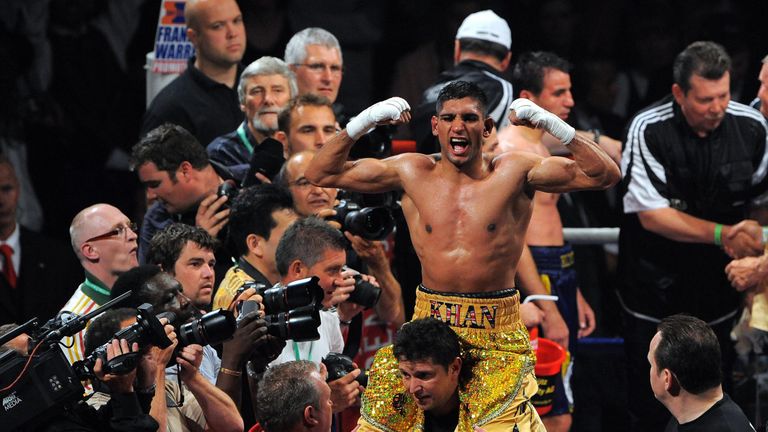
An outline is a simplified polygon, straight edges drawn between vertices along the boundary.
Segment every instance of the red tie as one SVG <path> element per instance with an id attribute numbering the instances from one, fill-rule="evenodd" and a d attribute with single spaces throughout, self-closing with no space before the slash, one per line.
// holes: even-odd
<path id="1" fill-rule="evenodd" d="M 0 252 L 3 256 L 3 261 L 4 269 L 3 273 L 8 282 L 12 288 L 16 287 L 17 278 L 12 259 L 13 250 L 8 244 L 0 245 Z"/>

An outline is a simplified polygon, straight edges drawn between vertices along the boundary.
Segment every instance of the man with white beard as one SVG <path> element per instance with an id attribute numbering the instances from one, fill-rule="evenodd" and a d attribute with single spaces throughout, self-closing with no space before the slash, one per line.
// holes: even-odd
<path id="1" fill-rule="evenodd" d="M 216 138 L 206 148 L 211 160 L 227 167 L 239 181 L 243 181 L 248 172 L 253 154 L 265 139 L 272 136 L 278 129 L 278 114 L 298 92 L 295 75 L 283 61 L 277 58 L 265 56 L 258 59 L 245 68 L 240 78 L 238 93 L 241 109 L 245 115 L 245 120 L 235 131 Z"/>

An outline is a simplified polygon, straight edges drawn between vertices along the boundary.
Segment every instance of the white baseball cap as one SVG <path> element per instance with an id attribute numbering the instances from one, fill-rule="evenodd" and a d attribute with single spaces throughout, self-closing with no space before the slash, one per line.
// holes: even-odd
<path id="1" fill-rule="evenodd" d="M 465 18 L 458 30 L 456 35 L 456 39 L 471 38 L 493 42 L 504 46 L 509 50 L 511 47 L 511 31 L 507 21 L 500 17 L 491 10 L 485 10 L 471 14 Z"/>

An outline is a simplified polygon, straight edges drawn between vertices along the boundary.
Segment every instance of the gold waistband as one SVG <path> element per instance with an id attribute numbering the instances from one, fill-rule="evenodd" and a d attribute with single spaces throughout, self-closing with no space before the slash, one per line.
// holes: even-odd
<path id="1" fill-rule="evenodd" d="M 414 314 L 414 319 L 426 317 L 436 318 L 447 323 L 453 327 L 467 329 L 481 329 L 487 332 L 506 331 L 517 329 L 519 324 L 519 292 L 515 289 L 511 289 L 473 294 L 444 293 L 431 290 L 420 285 L 416 293 L 416 300 Z"/>

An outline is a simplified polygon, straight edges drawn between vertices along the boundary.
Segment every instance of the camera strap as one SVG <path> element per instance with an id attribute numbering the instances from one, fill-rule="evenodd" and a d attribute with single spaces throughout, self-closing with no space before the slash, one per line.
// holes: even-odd
<path id="1" fill-rule="evenodd" d="M 346 341 L 344 347 L 343 354 L 353 359 L 355 358 L 358 353 L 360 346 L 362 336 L 363 324 L 363 313 L 361 312 L 351 319 L 352 321 L 349 328 Z"/>
<path id="2" fill-rule="evenodd" d="M 251 155 L 255 151 L 253 146 L 250 142 L 246 134 L 245 127 L 245 122 L 238 127 L 237 132 L 238 135 L 242 142 L 246 147 Z"/>
<path id="3" fill-rule="evenodd" d="M 295 341 L 293 341 L 294 354 L 295 354 L 296 361 L 300 361 L 301 359 L 298 343 Z M 306 360 L 311 361 L 312 349 L 313 349 L 314 341 L 311 341 L 309 347 L 309 351 Z"/>

